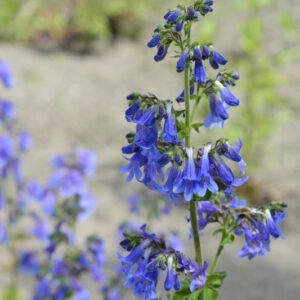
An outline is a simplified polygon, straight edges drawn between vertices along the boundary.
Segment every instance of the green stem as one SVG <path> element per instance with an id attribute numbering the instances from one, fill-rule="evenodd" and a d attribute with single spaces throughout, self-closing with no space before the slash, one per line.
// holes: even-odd
<path id="1" fill-rule="evenodd" d="M 189 69 L 189 65 L 187 61 L 184 78 L 185 86 L 185 139 L 186 147 L 190 148 L 191 144 L 191 128 L 190 121 L 191 123 L 190 116 L 190 86 Z M 202 267 L 202 257 L 200 240 L 198 224 L 196 208 L 196 203 L 192 200 L 190 203 L 190 214 L 192 230 L 195 250 L 196 261 L 199 266 Z M 188 35 L 188 39 L 187 40 L 189 44 L 190 38 L 190 31 L 189 29 Z"/>
<path id="2" fill-rule="evenodd" d="M 192 123 L 194 119 L 197 109 L 201 99 L 204 92 L 202 92 L 197 98 L 192 111 L 190 120 L 191 122 Z"/>
<path id="3" fill-rule="evenodd" d="M 214 272 L 218 262 L 221 254 L 224 248 L 223 241 L 224 237 L 224 233 L 223 235 L 218 248 L 213 262 L 212 266 L 210 270 L 209 275 L 212 275 Z"/>

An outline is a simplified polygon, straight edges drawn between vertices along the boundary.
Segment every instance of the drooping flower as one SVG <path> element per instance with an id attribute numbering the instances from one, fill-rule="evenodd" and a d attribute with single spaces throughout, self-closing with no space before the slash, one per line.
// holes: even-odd
<path id="1" fill-rule="evenodd" d="M 163 130 L 162 134 L 165 141 L 166 142 L 174 145 L 178 143 L 178 138 L 176 124 L 173 118 L 171 108 L 172 110 L 172 106 L 171 105 L 167 105 L 167 117 L 165 121 Z"/>
<path id="2" fill-rule="evenodd" d="M 177 62 L 177 72 L 181 72 L 184 71 L 185 67 L 186 67 L 186 63 L 188 55 L 188 50 L 187 48 L 185 49 L 184 50 L 182 54 Z"/>
<path id="3" fill-rule="evenodd" d="M 10 88 L 14 86 L 15 84 L 15 80 L 12 74 L 10 66 L 8 62 L 4 61 L 0 61 L 0 77 L 5 87 Z"/>

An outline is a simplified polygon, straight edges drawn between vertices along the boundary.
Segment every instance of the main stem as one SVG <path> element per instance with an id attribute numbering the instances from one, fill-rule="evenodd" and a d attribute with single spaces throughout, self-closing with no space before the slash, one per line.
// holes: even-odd
<path id="1" fill-rule="evenodd" d="M 190 202 L 190 214 L 192 230 L 196 259 L 197 264 L 198 264 L 201 268 L 203 264 L 202 261 L 202 256 L 201 249 L 199 232 L 197 216 L 196 208 L 196 204 L 193 200 L 191 201 Z M 191 140 L 190 109 L 190 92 L 189 71 L 189 67 L 187 64 L 185 71 L 185 77 L 184 75 L 185 81 L 185 126 L 186 124 L 185 139 L 186 147 L 190 148 L 191 144 Z"/>

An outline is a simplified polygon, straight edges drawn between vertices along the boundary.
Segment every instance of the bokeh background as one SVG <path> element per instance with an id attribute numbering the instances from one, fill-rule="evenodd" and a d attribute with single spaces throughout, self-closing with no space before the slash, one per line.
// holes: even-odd
<path id="1" fill-rule="evenodd" d="M 95 232 L 106 239 L 107 271 L 111 270 L 116 261 L 115 256 L 118 242 L 117 225 L 129 217 L 127 199 L 131 194 L 138 194 L 144 199 L 146 207 L 151 208 L 161 205 L 157 195 L 146 193 L 145 188 L 134 183 L 127 184 L 124 175 L 119 173 L 119 168 L 125 163 L 119 149 L 126 143 L 124 135 L 131 129 L 124 119 L 125 98 L 131 91 L 152 92 L 163 98 L 174 98 L 181 92 L 182 78 L 174 70 L 174 60 L 170 59 L 158 64 L 153 61 L 153 51 L 144 46 L 151 36 L 152 28 L 161 23 L 165 10 L 177 4 L 175 0 L 0 0 L 0 58 L 10 61 L 17 83 L 14 89 L 2 94 L 16 103 L 19 126 L 29 131 L 35 144 L 27 156 L 25 168 L 30 177 L 46 179 L 50 172 L 49 158 L 56 154 L 78 147 L 94 150 L 98 155 L 98 172 L 90 187 L 98 200 L 96 212 L 77 229 L 80 235 Z M 228 68 L 236 71 L 242 76 L 233 92 L 242 99 L 239 108 L 234 110 L 233 117 L 226 122 L 225 129 L 203 132 L 194 142 L 202 142 L 224 136 L 234 141 L 240 137 L 244 143 L 243 153 L 248 164 L 247 170 L 251 179 L 238 193 L 256 206 L 274 200 L 287 202 L 289 206 L 288 217 L 282 228 L 287 241 L 279 240 L 273 243 L 271 252 L 264 258 L 257 257 L 252 261 L 238 258 L 238 252 L 242 245 L 242 240 L 226 248 L 218 270 L 228 270 L 228 276 L 221 291 L 221 300 L 300 300 L 300 238 L 299 234 L 300 196 L 300 95 L 300 2 L 296 0 L 215 0 L 215 12 L 200 21 L 193 34 L 199 41 L 210 40 L 229 60 Z M 192 254 L 192 244 L 188 239 L 187 212 L 184 207 L 174 209 L 170 215 L 152 219 L 147 215 L 148 222 L 154 230 L 167 232 L 176 231 L 184 242 L 186 251 Z M 213 255 L 217 239 L 207 233 L 202 237 L 205 254 L 209 260 Z M 24 278 L 23 293 L 28 293 L 30 282 L 29 278 Z M 5 282 L 7 276 L 1 271 L 0 281 Z M 146 217 L 136 216 L 136 220 L 143 222 Z M 201 107 L 204 115 L 208 105 Z"/>

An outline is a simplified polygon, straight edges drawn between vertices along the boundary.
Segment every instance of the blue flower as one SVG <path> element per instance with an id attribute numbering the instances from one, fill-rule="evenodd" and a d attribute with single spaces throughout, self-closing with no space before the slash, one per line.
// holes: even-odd
<path id="1" fill-rule="evenodd" d="M 191 266 L 193 270 L 190 272 L 192 279 L 190 285 L 190 289 L 192 293 L 197 289 L 202 289 L 204 286 L 206 282 L 208 274 L 207 275 L 206 270 L 208 267 L 208 263 L 206 262 L 203 263 L 203 268 L 201 268 L 197 265 L 195 263 L 191 263 Z"/>
<path id="2" fill-rule="evenodd" d="M 120 170 L 122 173 L 126 173 L 129 172 L 127 179 L 127 182 L 130 182 L 133 178 L 135 175 L 136 180 L 140 180 L 142 176 L 142 171 L 139 169 L 147 162 L 147 158 L 143 155 L 141 150 L 140 150 L 129 159 L 128 160 L 130 161 L 129 164 L 121 168 Z"/>
<path id="3" fill-rule="evenodd" d="M 149 126 L 137 125 L 136 130 L 135 140 L 134 141 L 136 145 L 144 149 L 149 149 L 155 146 L 157 142 L 158 136 L 158 129 L 156 125 L 155 124 L 151 126 Z"/>
<path id="4" fill-rule="evenodd" d="M 196 177 L 196 170 L 193 157 L 193 149 L 189 147 L 186 151 L 188 156 L 188 160 L 185 167 L 184 171 L 181 171 L 178 176 L 174 184 L 173 191 L 173 192 L 177 194 L 184 193 L 184 197 L 186 201 L 191 201 L 193 197 L 193 194 L 198 192 L 198 180 Z"/>
<path id="5" fill-rule="evenodd" d="M 152 300 L 157 299 L 157 295 L 156 288 L 158 277 L 158 271 L 155 267 L 149 270 L 147 268 L 147 260 L 145 259 L 139 263 L 137 270 L 134 274 L 128 274 L 125 282 L 124 285 L 125 289 L 133 286 L 133 293 L 135 296 L 139 296 L 144 295 L 145 299 L 149 299 Z"/>
<path id="6" fill-rule="evenodd" d="M 1 123 L 6 123 L 14 119 L 14 105 L 9 101 L 2 100 L 1 102 L 0 100 L 0 119 Z"/>
<path id="7" fill-rule="evenodd" d="M 166 291 L 170 291 L 173 287 L 175 290 L 179 290 L 180 288 L 180 282 L 176 273 L 176 272 L 173 271 L 173 257 L 171 256 L 169 256 L 167 260 L 168 263 L 167 268 L 167 274 L 166 279 L 164 283 L 164 287 Z"/>
<path id="8" fill-rule="evenodd" d="M 39 273 L 40 269 L 40 263 L 39 263 L 35 253 L 31 252 L 24 251 L 19 254 L 18 265 L 19 270 L 22 272 L 34 275 L 36 275 Z"/>
<path id="9" fill-rule="evenodd" d="M 157 62 L 161 61 L 166 57 L 168 50 L 168 46 L 164 45 L 158 45 L 157 48 L 157 53 L 154 57 L 154 60 Z"/>
<path id="10" fill-rule="evenodd" d="M 168 15 L 167 20 L 168 23 L 172 23 L 176 22 L 180 14 L 180 9 L 176 9 L 176 10 Z"/>
<path id="11" fill-rule="evenodd" d="M 183 26 L 183 24 L 184 24 L 182 20 L 180 20 L 176 23 L 176 27 L 175 28 L 177 32 L 180 32 L 182 30 Z"/>
<path id="12" fill-rule="evenodd" d="M 173 106 L 169 105 L 167 107 L 167 118 L 165 121 L 163 130 L 162 134 L 165 141 L 166 142 L 175 145 L 178 143 L 178 138 L 176 124 L 173 118 L 171 110 Z"/>
<path id="13" fill-rule="evenodd" d="M 263 240 L 262 235 L 259 233 L 255 233 L 251 230 L 247 224 L 243 224 L 245 235 L 246 243 L 240 251 L 239 253 L 239 257 L 243 257 L 247 256 L 250 260 L 253 258 L 258 254 L 261 256 L 264 256 L 266 252 L 265 252 Z"/>
<path id="14" fill-rule="evenodd" d="M 218 69 L 219 67 L 219 65 L 224 65 L 228 62 L 227 61 L 223 55 L 218 52 L 214 49 L 213 48 L 212 54 L 209 59 L 210 65 L 213 67 L 211 68 Z"/>
<path id="15" fill-rule="evenodd" d="M 209 162 L 209 158 L 208 154 L 211 148 L 211 145 L 208 145 L 204 147 L 203 155 L 202 155 L 200 164 L 200 168 L 198 171 L 197 178 L 199 182 L 197 185 L 197 191 L 196 193 L 201 197 L 205 196 L 207 189 L 211 191 L 212 193 L 216 193 L 218 190 L 218 186 L 209 173 L 210 164 Z"/>
<path id="16" fill-rule="evenodd" d="M 220 96 L 222 100 L 230 106 L 238 106 L 240 101 L 232 94 L 228 88 L 224 86 L 218 81 L 214 82 L 219 89 L 220 91 Z"/>
<path id="17" fill-rule="evenodd" d="M 32 143 L 31 139 L 28 133 L 24 132 L 23 132 L 19 134 L 18 139 L 19 149 L 20 151 L 25 152 L 31 147 Z"/>
<path id="18" fill-rule="evenodd" d="M 211 94 L 210 95 L 210 103 L 209 101 L 210 108 L 210 112 L 207 116 L 204 122 L 204 126 L 213 129 L 217 124 L 222 129 L 224 125 L 224 121 L 229 117 L 227 111 L 225 110 L 229 109 L 224 107 L 224 102 L 221 100 L 217 99 L 215 94 L 213 93 Z"/>
<path id="19" fill-rule="evenodd" d="M 181 56 L 177 62 L 177 72 L 181 72 L 184 71 L 185 67 L 186 67 L 186 63 L 188 54 L 188 49 L 186 48 L 183 52 Z"/>
<path id="20" fill-rule="evenodd" d="M 0 61 L 0 77 L 5 87 L 10 88 L 14 86 L 15 84 L 15 80 L 13 76 L 12 75 L 9 63 L 4 61 Z"/>
<path id="21" fill-rule="evenodd" d="M 198 204 L 197 208 L 197 212 L 202 213 L 204 213 L 211 214 L 220 212 L 220 209 L 218 208 L 213 204 L 209 201 L 199 201 Z"/>
<path id="22" fill-rule="evenodd" d="M 160 34 L 156 34 L 148 43 L 147 45 L 150 49 L 151 48 L 158 46 L 160 42 L 161 37 Z"/>

